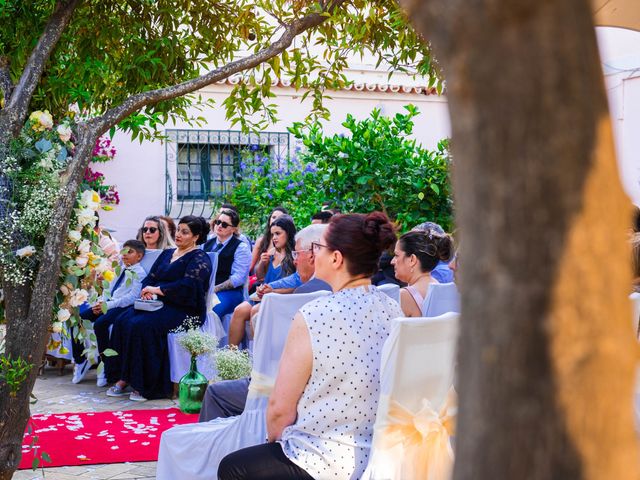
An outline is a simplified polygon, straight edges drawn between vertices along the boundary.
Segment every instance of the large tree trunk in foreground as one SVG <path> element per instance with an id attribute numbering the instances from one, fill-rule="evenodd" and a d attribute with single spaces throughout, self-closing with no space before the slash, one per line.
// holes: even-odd
<path id="1" fill-rule="evenodd" d="M 638 449 L 632 413 L 632 394 L 637 352 L 627 296 L 630 290 L 630 272 L 627 242 L 631 208 L 619 182 L 603 80 L 588 1 L 465 0 L 404 1 L 413 23 L 431 42 L 444 67 L 453 126 L 454 182 L 458 226 L 461 233 L 462 317 L 458 372 L 460 402 L 454 480 L 548 480 L 553 479 L 618 480 L 639 478 Z"/>

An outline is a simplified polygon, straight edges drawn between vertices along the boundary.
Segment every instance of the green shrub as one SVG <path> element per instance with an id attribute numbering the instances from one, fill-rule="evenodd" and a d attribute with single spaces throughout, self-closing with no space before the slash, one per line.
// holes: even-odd
<path id="1" fill-rule="evenodd" d="M 289 209 L 298 226 L 308 225 L 312 214 L 320 210 L 324 201 L 344 212 L 358 212 L 383 211 L 396 220 L 401 230 L 405 231 L 426 220 L 439 223 L 448 231 L 452 226 L 452 204 L 449 177 L 450 154 L 448 140 L 442 140 L 434 151 L 426 150 L 409 137 L 413 129 L 413 118 L 419 113 L 416 107 L 408 104 L 406 114 L 398 114 L 390 118 L 381 115 L 379 110 L 374 110 L 368 119 L 358 121 L 350 114 L 342 125 L 350 131 L 348 135 L 325 136 L 319 123 L 308 125 L 296 123 L 288 130 L 306 147 L 297 156 L 286 161 L 284 167 L 277 168 L 278 159 L 272 159 L 262 153 L 247 156 L 240 166 L 239 181 L 230 200 L 238 206 L 243 223 L 243 229 L 251 234 L 258 232 L 271 208 L 279 204 Z"/>

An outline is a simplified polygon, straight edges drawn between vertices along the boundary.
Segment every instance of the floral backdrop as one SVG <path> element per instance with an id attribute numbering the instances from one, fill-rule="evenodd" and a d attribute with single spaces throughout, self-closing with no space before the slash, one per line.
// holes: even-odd
<path id="1" fill-rule="evenodd" d="M 31 114 L 20 135 L 11 145 L 9 155 L 0 161 L 0 221 L 0 273 L 6 282 L 19 285 L 33 280 L 50 222 L 51 215 L 60 191 L 59 179 L 75 151 L 75 121 L 80 114 L 76 105 L 72 105 L 64 118 L 57 125 L 48 111 L 36 111 Z M 89 322 L 82 322 L 77 308 L 87 301 L 94 301 L 118 272 L 118 266 L 100 247 L 100 230 L 96 228 L 99 210 L 109 210 L 120 202 L 116 186 L 106 184 L 104 174 L 87 167 L 70 222 L 61 265 L 59 286 L 52 318 L 52 332 L 69 336 L 74 325 L 77 338 L 95 340 Z M 108 137 L 100 137 L 93 152 L 93 163 L 105 162 L 113 159 L 117 152 Z M 5 320 L 2 296 L 0 291 L 0 321 Z M 57 348 L 56 341 L 52 341 L 51 347 Z"/>

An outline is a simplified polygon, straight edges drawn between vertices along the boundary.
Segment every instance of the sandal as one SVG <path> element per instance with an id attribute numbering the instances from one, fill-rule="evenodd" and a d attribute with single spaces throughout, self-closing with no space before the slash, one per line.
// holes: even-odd
<path id="1" fill-rule="evenodd" d="M 124 396 L 129 394 L 130 393 L 126 390 L 130 388 L 127 386 L 123 387 L 125 388 L 120 387 L 116 384 L 112 386 L 106 391 L 106 395 L 110 397 L 119 397 Z"/>
<path id="2" fill-rule="evenodd" d="M 143 402 L 147 401 L 147 399 L 141 395 L 140 394 L 140 393 L 136 391 L 132 391 L 129 397 L 130 401 Z"/>

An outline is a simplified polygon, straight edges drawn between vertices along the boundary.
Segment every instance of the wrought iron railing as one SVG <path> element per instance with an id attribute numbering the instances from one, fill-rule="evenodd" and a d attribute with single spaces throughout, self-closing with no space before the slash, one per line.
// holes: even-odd
<path id="1" fill-rule="evenodd" d="M 290 149 L 289 132 L 265 132 L 245 134 L 239 131 L 225 130 L 172 130 L 167 130 L 166 159 L 165 214 L 177 218 L 184 215 L 191 214 L 210 216 L 213 205 L 217 200 L 224 198 L 231 192 L 236 181 L 241 159 L 253 150 L 283 161 L 288 157 Z"/>

